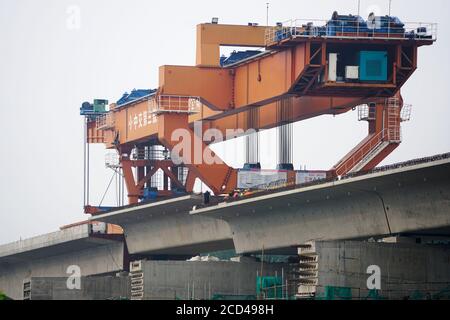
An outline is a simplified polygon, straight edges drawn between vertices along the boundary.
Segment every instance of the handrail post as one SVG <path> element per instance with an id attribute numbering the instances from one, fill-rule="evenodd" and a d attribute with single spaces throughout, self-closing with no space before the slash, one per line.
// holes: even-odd
<path id="1" fill-rule="evenodd" d="M 391 17 L 389 15 L 388 20 L 388 40 L 390 37 L 390 33 L 391 23 L 391 19 L 390 21 Z"/>

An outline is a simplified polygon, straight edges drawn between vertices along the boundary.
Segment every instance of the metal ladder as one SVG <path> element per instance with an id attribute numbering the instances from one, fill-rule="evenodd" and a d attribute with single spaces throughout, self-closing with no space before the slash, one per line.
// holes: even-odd
<path id="1" fill-rule="evenodd" d="M 312 298 L 316 295 L 317 291 L 318 281 L 318 269 L 319 257 L 314 242 L 310 242 L 306 244 L 299 247 L 298 252 L 300 259 L 298 269 L 298 291 L 296 297 L 299 299 L 308 299 Z"/>
<path id="2" fill-rule="evenodd" d="M 134 261 L 130 263 L 130 268 L 131 290 L 131 300 L 143 300 L 144 298 L 144 275 L 142 267 L 142 261 Z"/>
<path id="3" fill-rule="evenodd" d="M 29 279 L 23 281 L 23 300 L 31 300 L 31 280 Z"/>
<path id="4" fill-rule="evenodd" d="M 408 119 L 403 119 L 401 114 L 402 112 L 400 108 L 400 100 L 397 98 L 390 98 L 386 100 L 385 113 L 387 125 L 385 129 L 374 137 L 374 140 L 379 140 L 379 143 L 366 155 L 361 160 L 361 161 L 352 168 L 349 173 L 357 172 L 361 170 L 386 148 L 391 144 L 398 144 L 402 142 L 400 122 L 410 120 Z M 361 120 L 370 120 L 373 116 L 370 114 L 376 112 L 370 110 L 371 108 L 367 106 L 367 114 L 364 109 L 359 111 Z M 406 107 L 409 109 L 407 113 L 410 115 L 410 105 Z"/>
<path id="5" fill-rule="evenodd" d="M 387 130 L 388 130 L 386 139 L 391 143 L 401 143 L 401 137 L 400 122 L 402 121 L 401 117 L 400 102 L 398 98 L 390 98 L 386 100 L 387 123 Z"/>

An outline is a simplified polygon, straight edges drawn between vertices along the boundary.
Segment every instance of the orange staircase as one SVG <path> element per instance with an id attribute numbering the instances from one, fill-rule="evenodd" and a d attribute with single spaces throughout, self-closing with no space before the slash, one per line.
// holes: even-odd
<path id="1" fill-rule="evenodd" d="M 373 168 L 377 165 L 388 155 L 399 146 L 402 140 L 401 133 L 401 125 L 402 120 L 401 113 L 403 105 L 399 98 L 390 98 L 386 100 L 383 112 L 377 113 L 382 116 L 377 116 L 373 106 L 366 106 L 367 110 L 366 112 L 359 110 L 360 120 L 366 120 L 373 123 L 380 122 L 382 125 L 379 130 L 370 134 L 355 148 L 342 159 L 333 169 L 335 176 L 343 176 L 349 173 L 367 170 Z M 364 106 L 359 107 L 364 109 Z"/>

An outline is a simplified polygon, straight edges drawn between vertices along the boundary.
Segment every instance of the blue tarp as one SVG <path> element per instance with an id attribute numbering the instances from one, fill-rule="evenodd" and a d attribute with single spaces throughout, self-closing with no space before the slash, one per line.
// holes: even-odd
<path id="1" fill-rule="evenodd" d="M 120 106 L 131 102 L 137 100 L 141 98 L 155 93 L 158 90 L 146 89 L 134 89 L 129 93 L 124 93 L 122 97 L 117 102 L 117 106 L 121 107 Z"/>
<path id="2" fill-rule="evenodd" d="M 244 51 L 233 51 L 229 57 L 221 57 L 221 61 L 220 62 L 222 67 L 236 63 L 243 60 L 262 53 L 264 51 L 254 50 L 248 50 Z"/>
<path id="3" fill-rule="evenodd" d="M 326 32 L 327 36 L 335 36 L 337 32 L 352 33 L 361 32 L 368 32 L 367 24 L 362 17 L 358 16 L 348 15 L 336 15 L 338 16 L 333 16 L 331 20 L 329 20 L 326 26 Z"/>

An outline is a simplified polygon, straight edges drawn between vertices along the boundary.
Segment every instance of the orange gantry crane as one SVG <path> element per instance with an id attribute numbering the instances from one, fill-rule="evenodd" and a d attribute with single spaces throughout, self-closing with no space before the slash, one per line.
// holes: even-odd
<path id="1" fill-rule="evenodd" d="M 378 17 L 379 24 L 370 23 L 357 16 L 340 16 L 335 13 L 331 20 L 318 22 L 296 20 L 275 26 L 204 24 L 197 25 L 197 50 L 195 66 L 164 65 L 159 68 L 159 84 L 156 90 L 123 104 L 112 104 L 106 109 L 107 101 L 96 100 L 93 104 L 83 103 L 82 113 L 86 118 L 86 143 L 104 143 L 108 148 L 116 150 L 128 193 L 129 204 L 137 204 L 151 185 L 151 178 L 161 169 L 164 173 L 163 189 L 157 191 L 158 195 L 169 196 L 174 189 L 192 192 L 197 177 L 217 195 L 231 192 L 237 188 L 238 171 L 224 163 L 209 147 L 220 136 L 229 139 L 248 134 L 250 128 L 259 131 L 323 115 L 340 115 L 358 107 L 360 119 L 368 121 L 368 136 L 329 171 L 328 176 L 341 176 L 356 171 L 373 169 L 401 143 L 400 125 L 405 111 L 400 89 L 417 68 L 417 54 L 419 46 L 430 45 L 436 40 L 435 24 L 407 26 L 394 17 Z M 265 50 L 227 64 L 220 57 L 220 46 L 261 47 Z M 288 180 L 295 177 L 295 172 L 289 169 Z M 95 213 L 95 209 L 88 207 L 86 212 Z M 204 155 L 209 155 L 211 161 L 205 161 Z M 154 147 L 163 145 L 164 151 Z"/>

